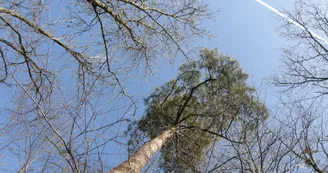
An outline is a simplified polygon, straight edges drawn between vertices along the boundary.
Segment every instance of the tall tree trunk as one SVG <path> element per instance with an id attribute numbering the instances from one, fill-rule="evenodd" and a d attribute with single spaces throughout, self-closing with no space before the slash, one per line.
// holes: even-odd
<path id="1" fill-rule="evenodd" d="M 127 160 L 125 161 L 120 165 L 116 167 L 107 173 L 139 173 L 148 162 L 158 150 L 160 150 L 165 143 L 170 140 L 174 133 L 176 129 L 175 128 L 171 128 L 169 129 L 164 131 L 163 133 L 144 145 L 136 151 L 136 153 Z"/>

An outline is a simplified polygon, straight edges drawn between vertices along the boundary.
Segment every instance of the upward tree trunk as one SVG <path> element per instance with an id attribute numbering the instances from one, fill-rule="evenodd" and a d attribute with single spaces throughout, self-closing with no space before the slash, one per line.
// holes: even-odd
<path id="1" fill-rule="evenodd" d="M 173 135 L 175 131 L 175 128 L 171 128 L 169 129 L 164 131 L 163 133 L 144 145 L 136 151 L 136 153 L 127 160 L 125 161 L 120 165 L 116 167 L 107 173 L 139 173 L 142 169 L 148 162 L 158 150 L 160 150 L 165 143 L 170 140 L 170 139 Z"/>

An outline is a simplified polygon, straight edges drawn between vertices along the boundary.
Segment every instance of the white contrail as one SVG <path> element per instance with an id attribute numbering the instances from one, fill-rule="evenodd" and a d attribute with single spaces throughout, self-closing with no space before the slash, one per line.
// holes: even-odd
<path id="1" fill-rule="evenodd" d="M 268 4 L 264 2 L 261 0 L 254 0 L 259 3 L 268 9 L 285 19 L 289 22 L 293 24 L 303 30 L 306 30 L 306 28 L 305 28 L 301 25 L 289 17 L 278 10 L 274 8 Z M 309 31 L 311 35 L 316 38 L 326 43 L 327 45 L 328 43 L 328 41 L 312 31 L 311 31 L 307 29 L 308 33 Z"/>

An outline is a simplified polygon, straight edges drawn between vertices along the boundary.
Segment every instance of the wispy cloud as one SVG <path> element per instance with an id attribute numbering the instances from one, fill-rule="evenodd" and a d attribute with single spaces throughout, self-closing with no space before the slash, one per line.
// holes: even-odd
<path id="1" fill-rule="evenodd" d="M 289 22 L 303 30 L 307 29 L 305 28 L 301 25 L 289 17 L 278 10 L 274 8 L 268 4 L 264 2 L 261 0 L 254 0 L 259 3 L 268 9 L 275 13 Z M 314 32 L 310 30 L 306 30 L 309 31 L 312 35 L 312 36 L 326 43 L 327 45 L 328 43 L 328 41 L 320 36 Z"/>

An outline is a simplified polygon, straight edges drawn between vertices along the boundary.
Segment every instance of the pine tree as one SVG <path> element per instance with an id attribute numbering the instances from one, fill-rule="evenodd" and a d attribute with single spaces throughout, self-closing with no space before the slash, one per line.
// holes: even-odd
<path id="1" fill-rule="evenodd" d="M 260 102 L 258 98 L 254 97 L 255 89 L 248 86 L 246 82 L 248 75 L 243 73 L 242 69 L 237 61 L 228 56 L 220 55 L 217 49 L 213 50 L 203 49 L 200 54 L 200 59 L 182 65 L 179 69 L 179 73 L 177 78 L 170 81 L 161 87 L 156 89 L 145 101 L 147 108 L 145 112 L 145 116 L 137 122 L 131 131 L 131 139 L 130 144 L 138 144 L 141 136 L 146 135 L 152 140 L 134 152 L 136 153 L 121 165 L 113 169 L 111 172 L 140 172 L 156 152 L 160 149 L 161 153 L 160 168 L 167 172 L 197 172 L 201 164 L 206 160 L 205 151 L 212 143 L 220 139 L 231 140 L 227 132 L 231 127 L 231 124 L 239 121 L 244 130 L 250 130 L 257 127 L 258 121 L 262 121 L 266 119 L 268 115 L 267 109 L 264 104 Z"/>

